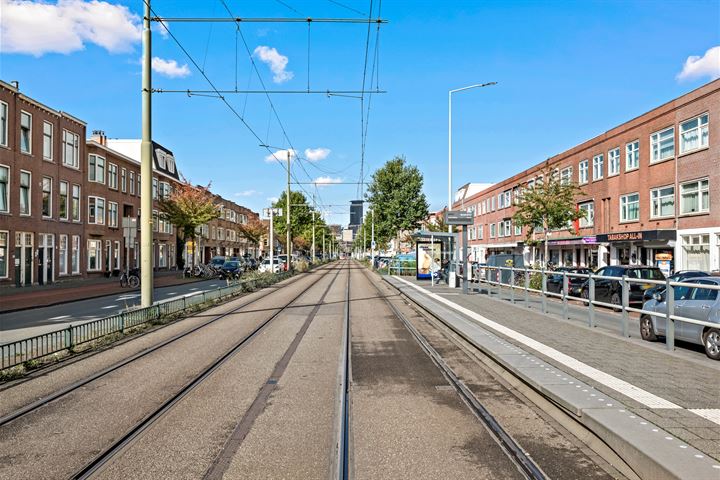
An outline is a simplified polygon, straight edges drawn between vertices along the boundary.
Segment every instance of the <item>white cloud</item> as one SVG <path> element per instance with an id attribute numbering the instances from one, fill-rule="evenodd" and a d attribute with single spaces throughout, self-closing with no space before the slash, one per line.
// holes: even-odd
<path id="1" fill-rule="evenodd" d="M 159 57 L 153 57 L 151 63 L 152 70 L 162 75 L 172 78 L 183 78 L 189 76 L 191 72 L 187 64 L 179 65 L 176 60 L 166 60 Z"/>
<path id="2" fill-rule="evenodd" d="M 255 191 L 257 190 L 247 190 L 235 193 L 234 195 L 237 197 L 248 197 L 260 194 L 262 192 Z"/>
<path id="3" fill-rule="evenodd" d="M 279 198 L 277 197 L 268 197 L 266 200 L 271 203 L 275 203 L 277 202 Z"/>
<path id="4" fill-rule="evenodd" d="M 321 187 L 325 185 L 337 184 L 342 183 L 343 179 L 338 177 L 334 178 L 327 176 L 321 176 L 312 181 L 314 182 L 312 183 L 316 183 L 318 187 Z"/>
<path id="5" fill-rule="evenodd" d="M 253 55 L 257 57 L 269 66 L 274 75 L 272 80 L 276 83 L 283 83 L 290 80 L 294 77 L 294 73 L 286 70 L 288 62 L 288 57 L 280 54 L 275 48 L 266 46 L 259 46 L 255 48 Z"/>
<path id="6" fill-rule="evenodd" d="M 169 33 L 168 31 L 170 27 L 170 22 L 166 21 L 161 22 L 163 23 L 157 22 L 153 22 L 151 26 L 152 32 L 157 33 L 164 39 L 169 39 Z"/>
<path id="7" fill-rule="evenodd" d="M 305 158 L 309 161 L 313 162 L 322 160 L 326 158 L 331 153 L 331 149 L 319 147 L 321 148 L 316 148 L 312 149 L 312 148 L 305 149 L 304 154 L 305 152 Z"/>
<path id="8" fill-rule="evenodd" d="M 271 163 L 277 161 L 286 161 L 289 152 L 291 160 L 296 157 L 296 151 L 292 149 L 285 149 L 283 150 L 278 150 L 274 152 L 274 155 L 272 154 L 266 156 L 265 159 L 266 162 Z"/>
<path id="9" fill-rule="evenodd" d="M 709 76 L 712 80 L 720 78 L 720 46 L 715 46 L 706 51 L 702 57 L 698 56 L 689 56 L 685 62 L 682 70 L 677 76 L 677 80 L 682 81 L 702 77 Z"/>
<path id="10" fill-rule="evenodd" d="M 140 17 L 131 12 L 127 7 L 97 0 L 59 0 L 56 4 L 27 0 L 0 0 L 0 10 L 2 14 L 0 25 L 0 50 L 4 53 L 30 54 L 38 57 L 46 53 L 58 53 L 67 54 L 84 49 L 87 43 L 95 44 L 113 53 L 130 51 L 135 43 L 140 42 L 142 29 Z"/>

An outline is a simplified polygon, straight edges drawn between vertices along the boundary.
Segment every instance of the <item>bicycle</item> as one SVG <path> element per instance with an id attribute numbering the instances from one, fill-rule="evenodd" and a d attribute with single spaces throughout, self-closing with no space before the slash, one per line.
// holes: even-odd
<path id="1" fill-rule="evenodd" d="M 125 271 L 124 270 L 120 278 L 120 283 L 121 287 L 126 288 L 124 287 L 137 288 L 140 284 L 139 269 L 135 268 L 130 270 L 129 272 Z"/>

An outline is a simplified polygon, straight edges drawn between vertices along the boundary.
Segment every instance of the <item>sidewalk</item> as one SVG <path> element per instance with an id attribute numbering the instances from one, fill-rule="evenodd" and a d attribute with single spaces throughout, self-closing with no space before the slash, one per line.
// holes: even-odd
<path id="1" fill-rule="evenodd" d="M 544 395 L 578 417 L 579 421 L 592 430 L 647 478 L 667 478 L 720 479 L 720 364 L 692 351 L 667 351 L 661 343 L 653 344 L 619 336 L 615 327 L 612 333 L 601 328 L 589 328 L 578 321 L 566 320 L 481 294 L 462 295 L 461 290 L 419 282 L 412 277 L 383 277 L 406 295 L 462 333 L 470 341 Z"/>
<path id="2" fill-rule="evenodd" d="M 23 287 L 7 287 L 0 289 L 0 313 L 5 313 L 32 308 L 44 307 L 120 293 L 126 293 L 133 290 L 121 287 L 119 277 L 100 278 L 76 280 L 48 285 Z M 205 280 L 207 278 L 182 278 L 182 272 L 176 271 L 155 272 L 154 283 L 155 287 L 171 286 Z"/>

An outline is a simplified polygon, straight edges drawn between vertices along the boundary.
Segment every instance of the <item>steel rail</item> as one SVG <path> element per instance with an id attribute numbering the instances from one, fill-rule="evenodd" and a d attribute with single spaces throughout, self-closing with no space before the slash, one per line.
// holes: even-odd
<path id="1" fill-rule="evenodd" d="M 256 327 L 253 331 L 238 342 L 230 349 L 187 383 L 177 392 L 167 399 L 154 411 L 148 415 L 133 427 L 118 440 L 70 477 L 77 480 L 89 478 L 104 467 L 113 457 L 136 440 L 152 425 L 169 411 L 219 368 L 267 328 L 269 324 L 289 308 L 301 297 L 317 284 L 313 283 L 303 290 L 271 316 Z"/>
<path id="2" fill-rule="evenodd" d="M 350 289 L 352 269 L 350 267 L 351 263 L 347 261 L 348 269 L 348 274 L 346 287 L 345 304 L 343 324 L 343 346 L 341 364 L 340 397 L 339 401 L 340 405 L 340 409 L 337 447 L 336 454 L 337 463 L 333 478 L 340 480 L 347 480 L 351 477 L 350 466 L 351 468 L 350 449 L 350 396 L 349 392 L 351 380 L 351 343 L 350 320 Z"/>
<path id="3" fill-rule="evenodd" d="M 205 327 L 230 315 L 236 314 L 240 310 L 267 297 L 267 295 L 265 295 L 242 304 L 232 310 L 216 316 L 209 320 L 186 331 L 173 336 L 159 343 L 137 353 L 67 386 L 18 409 L 4 416 L 0 417 L 0 427 L 1 427 L 29 413 L 74 391 L 83 386 L 107 375 L 143 357 L 160 349 Z M 293 284 L 306 276 L 296 278 Z M 271 295 L 279 290 L 270 291 L 269 295 Z"/>
<path id="4" fill-rule="evenodd" d="M 525 477 L 532 480 L 546 480 L 547 476 L 514 439 L 508 434 L 497 420 L 477 399 L 473 393 L 453 371 L 434 348 L 410 322 L 403 313 L 398 310 L 369 276 L 368 272 L 363 268 L 366 277 L 393 313 L 403 324 L 431 359 L 438 367 L 448 381 L 453 387 L 475 416 L 482 421 L 496 441 Z"/>

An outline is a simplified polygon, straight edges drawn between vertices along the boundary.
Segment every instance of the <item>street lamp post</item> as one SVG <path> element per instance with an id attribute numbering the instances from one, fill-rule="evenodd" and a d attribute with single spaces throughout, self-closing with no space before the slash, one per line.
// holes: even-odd
<path id="1" fill-rule="evenodd" d="M 496 82 L 488 82 L 490 83 L 475 84 L 455 89 L 449 90 L 448 95 L 448 192 L 447 211 L 452 210 L 452 94 L 461 91 L 495 85 L 498 83 Z M 452 233 L 452 226 L 448 224 L 448 233 Z M 456 260 L 456 274 L 458 268 L 457 266 L 458 262 Z M 459 249 L 459 245 L 455 247 Z"/>

